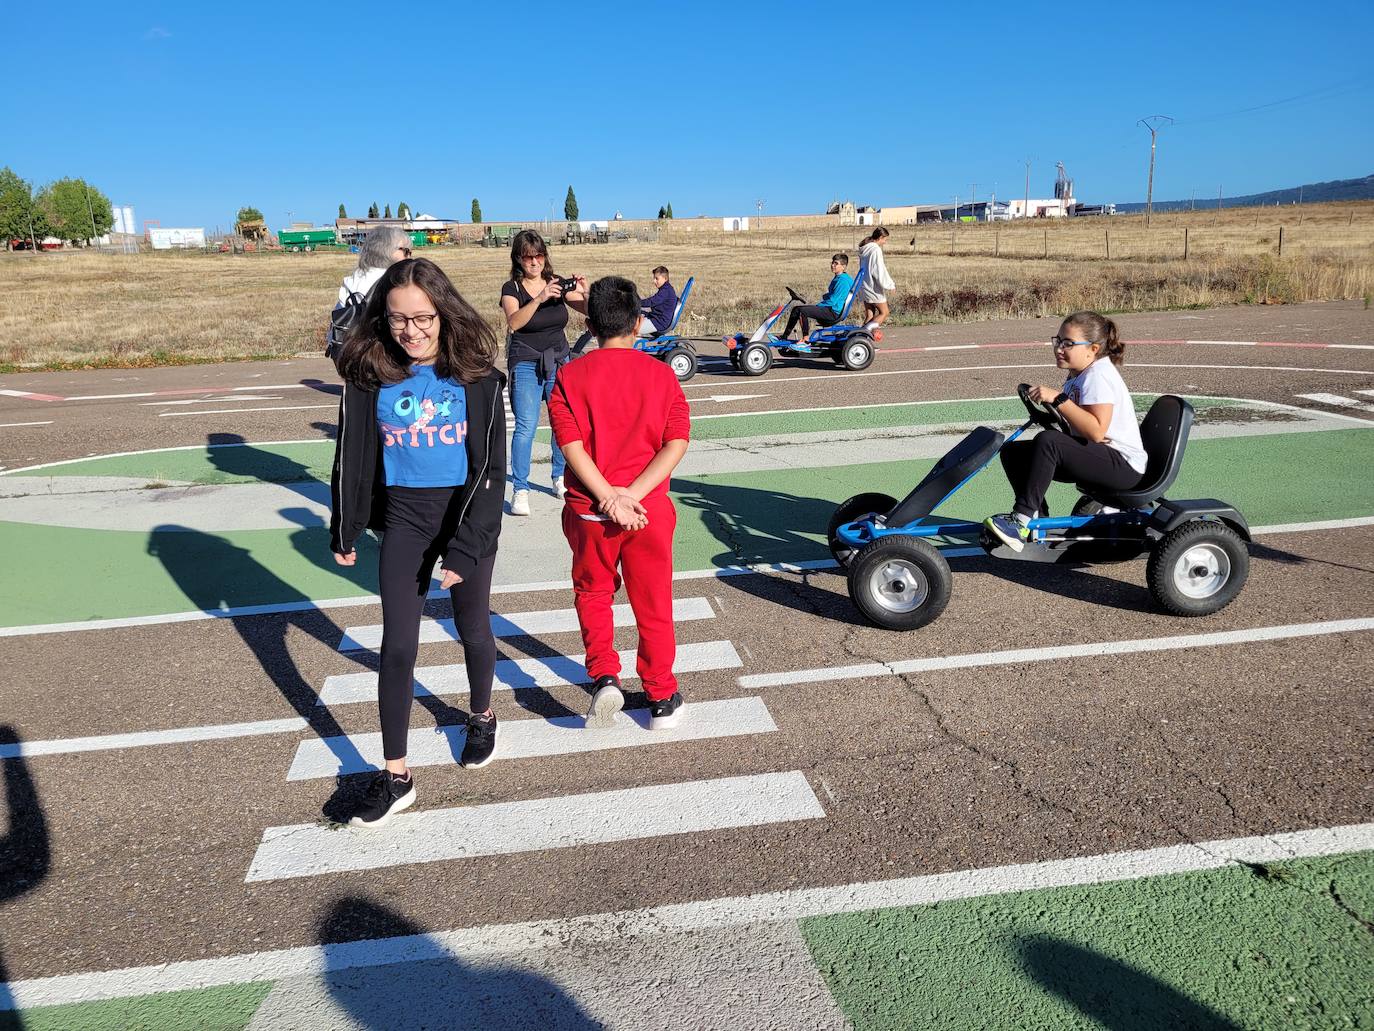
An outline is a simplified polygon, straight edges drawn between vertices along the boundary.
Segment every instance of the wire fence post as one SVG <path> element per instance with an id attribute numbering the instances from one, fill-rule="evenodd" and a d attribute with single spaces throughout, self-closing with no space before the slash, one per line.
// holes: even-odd
<path id="1" fill-rule="evenodd" d="M 1048 257 L 1048 233 L 1047 229 L 1043 229 L 1043 257 L 1046 261 Z"/>
<path id="2" fill-rule="evenodd" d="M 1277 256 L 1281 259 L 1283 251 L 1284 228 L 1281 224 L 1279 228 L 1277 248 Z"/>
<path id="3" fill-rule="evenodd" d="M 1105 255 L 1107 260 L 1111 260 L 1110 241 L 1110 236 L 1109 229 L 1104 229 Z"/>
<path id="4" fill-rule="evenodd" d="M 1189 227 L 1185 226 L 1184 231 L 1183 261 L 1187 261 L 1189 256 Z"/>

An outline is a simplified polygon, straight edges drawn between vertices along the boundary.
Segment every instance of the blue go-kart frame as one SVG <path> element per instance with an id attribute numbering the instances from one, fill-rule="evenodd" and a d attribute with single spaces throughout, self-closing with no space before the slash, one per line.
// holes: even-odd
<path id="1" fill-rule="evenodd" d="M 1203 616 L 1219 611 L 1236 598 L 1248 577 L 1250 531 L 1244 516 L 1231 505 L 1215 499 L 1172 501 L 1163 496 L 1179 472 L 1195 413 L 1184 399 L 1166 394 L 1155 401 L 1140 428 L 1149 463 L 1137 488 L 1116 492 L 1078 483 L 1082 496 L 1069 516 L 1033 518 L 1029 524 L 1030 538 L 1018 552 L 982 524 L 938 515 L 936 511 L 994 459 L 1002 448 L 1034 426 L 1061 431 L 1067 428 L 1056 408 L 1032 401 L 1024 383 L 1017 390 L 1030 418 L 1007 437 L 983 425 L 949 451 L 900 503 L 882 494 L 860 494 L 839 505 L 826 534 L 833 555 L 846 571 L 851 599 L 868 620 L 886 629 L 915 630 L 941 615 L 953 590 L 948 561 L 933 544 L 935 538 L 977 539 L 986 553 L 995 558 L 1034 562 L 1086 564 L 1148 556 L 1147 585 L 1158 606 L 1178 616 Z"/>
<path id="2" fill-rule="evenodd" d="M 694 277 L 688 277 L 668 326 L 649 337 L 637 338 L 634 345 L 636 349 L 659 358 L 667 363 L 673 371 L 679 382 L 686 382 L 695 375 L 699 367 L 697 351 L 692 341 L 675 333 L 694 283 Z"/>
<path id="3" fill-rule="evenodd" d="M 769 371 L 774 362 L 774 351 L 780 357 L 806 357 L 829 358 L 842 367 L 852 371 L 863 370 L 873 363 L 881 333 L 842 322 L 848 315 L 858 294 L 867 272 L 866 263 L 861 266 L 841 307 L 838 324 L 814 329 L 803 341 L 793 341 L 773 335 L 772 328 L 792 305 L 806 302 L 793 288 L 787 287 L 790 299 L 773 310 L 752 334 L 739 333 L 725 337 L 724 341 L 732 367 L 748 376 L 759 376 Z"/>

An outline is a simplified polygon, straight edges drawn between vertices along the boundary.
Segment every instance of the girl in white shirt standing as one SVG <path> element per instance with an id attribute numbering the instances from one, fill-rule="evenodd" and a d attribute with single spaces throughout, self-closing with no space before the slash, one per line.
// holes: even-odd
<path id="1" fill-rule="evenodd" d="M 885 227 L 875 227 L 870 236 L 860 242 L 860 269 L 866 269 L 861 287 L 861 295 L 865 308 L 865 329 L 873 330 L 885 323 L 890 315 L 885 292 L 896 287 L 886 267 L 883 248 L 890 233 Z"/>
<path id="2" fill-rule="evenodd" d="M 1095 312 L 1078 312 L 1065 319 L 1052 341 L 1056 366 L 1069 374 L 1062 388 L 1041 385 L 1030 388 L 1031 399 L 1056 408 L 1070 431 L 1044 430 L 1029 440 L 1017 440 L 1002 446 L 1001 461 L 1016 498 L 1010 514 L 989 517 L 984 524 L 1014 551 L 1021 551 L 1029 537 L 1028 521 L 1045 512 L 1045 495 L 1052 481 L 1093 484 L 1110 490 L 1128 490 L 1138 485 L 1147 464 L 1132 399 L 1117 367 L 1123 362 L 1124 348 L 1113 321 Z"/>

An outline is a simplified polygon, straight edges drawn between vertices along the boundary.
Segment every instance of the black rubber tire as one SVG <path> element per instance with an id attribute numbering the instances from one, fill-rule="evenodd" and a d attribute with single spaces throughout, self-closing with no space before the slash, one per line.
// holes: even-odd
<path id="1" fill-rule="evenodd" d="M 853 555 L 855 550 L 837 540 L 835 536 L 836 531 L 840 526 L 871 513 L 884 514 L 892 510 L 896 504 L 896 499 L 881 493 L 870 492 L 853 496 L 840 504 L 830 518 L 827 530 L 827 542 L 832 555 L 843 567 Z"/>
<path id="2" fill-rule="evenodd" d="M 850 371 L 860 371 L 869 367 L 875 358 L 876 352 L 873 340 L 865 335 L 856 335 L 844 341 L 840 346 L 840 362 L 844 368 Z"/>
<path id="3" fill-rule="evenodd" d="M 851 599 L 862 615 L 876 626 L 892 630 L 911 630 L 919 628 L 938 618 L 948 604 L 952 589 L 952 577 L 947 560 L 925 539 L 907 535 L 892 535 L 872 542 L 858 552 L 848 566 L 848 588 Z"/>
<path id="4" fill-rule="evenodd" d="M 740 353 L 738 349 L 730 349 L 728 352 L 728 359 L 731 366 L 737 370 L 740 368 L 740 360 L 739 355 Z"/>
<path id="5" fill-rule="evenodd" d="M 766 344 L 755 342 L 747 345 L 739 351 L 739 370 L 747 376 L 756 377 L 767 373 L 773 364 L 773 353 L 771 348 Z"/>
<path id="6" fill-rule="evenodd" d="M 672 369 L 679 383 L 683 383 L 691 380 L 698 370 L 698 362 L 696 354 L 690 349 L 680 345 L 676 345 L 663 354 L 662 359 Z"/>
<path id="7" fill-rule="evenodd" d="M 1249 557 L 1246 543 L 1235 530 L 1220 521 L 1199 519 L 1187 522 L 1166 533 L 1151 552 L 1147 564 L 1147 585 L 1152 598 L 1163 609 L 1177 616 L 1190 617 L 1210 615 L 1223 609 L 1235 599 L 1248 579 Z"/>

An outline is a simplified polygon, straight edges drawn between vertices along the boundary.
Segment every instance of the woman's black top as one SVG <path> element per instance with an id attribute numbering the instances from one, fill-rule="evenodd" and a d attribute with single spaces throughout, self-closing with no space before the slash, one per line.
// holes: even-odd
<path id="1" fill-rule="evenodd" d="M 550 298 L 541 303 L 525 326 L 510 335 L 507 353 L 508 368 L 522 361 L 539 361 L 542 367 L 553 368 L 565 358 L 568 352 L 568 342 L 564 331 L 568 321 L 568 309 L 564 298 Z M 533 299 L 521 282 L 510 280 L 502 287 L 501 297 L 514 297 L 521 308 Z"/>

